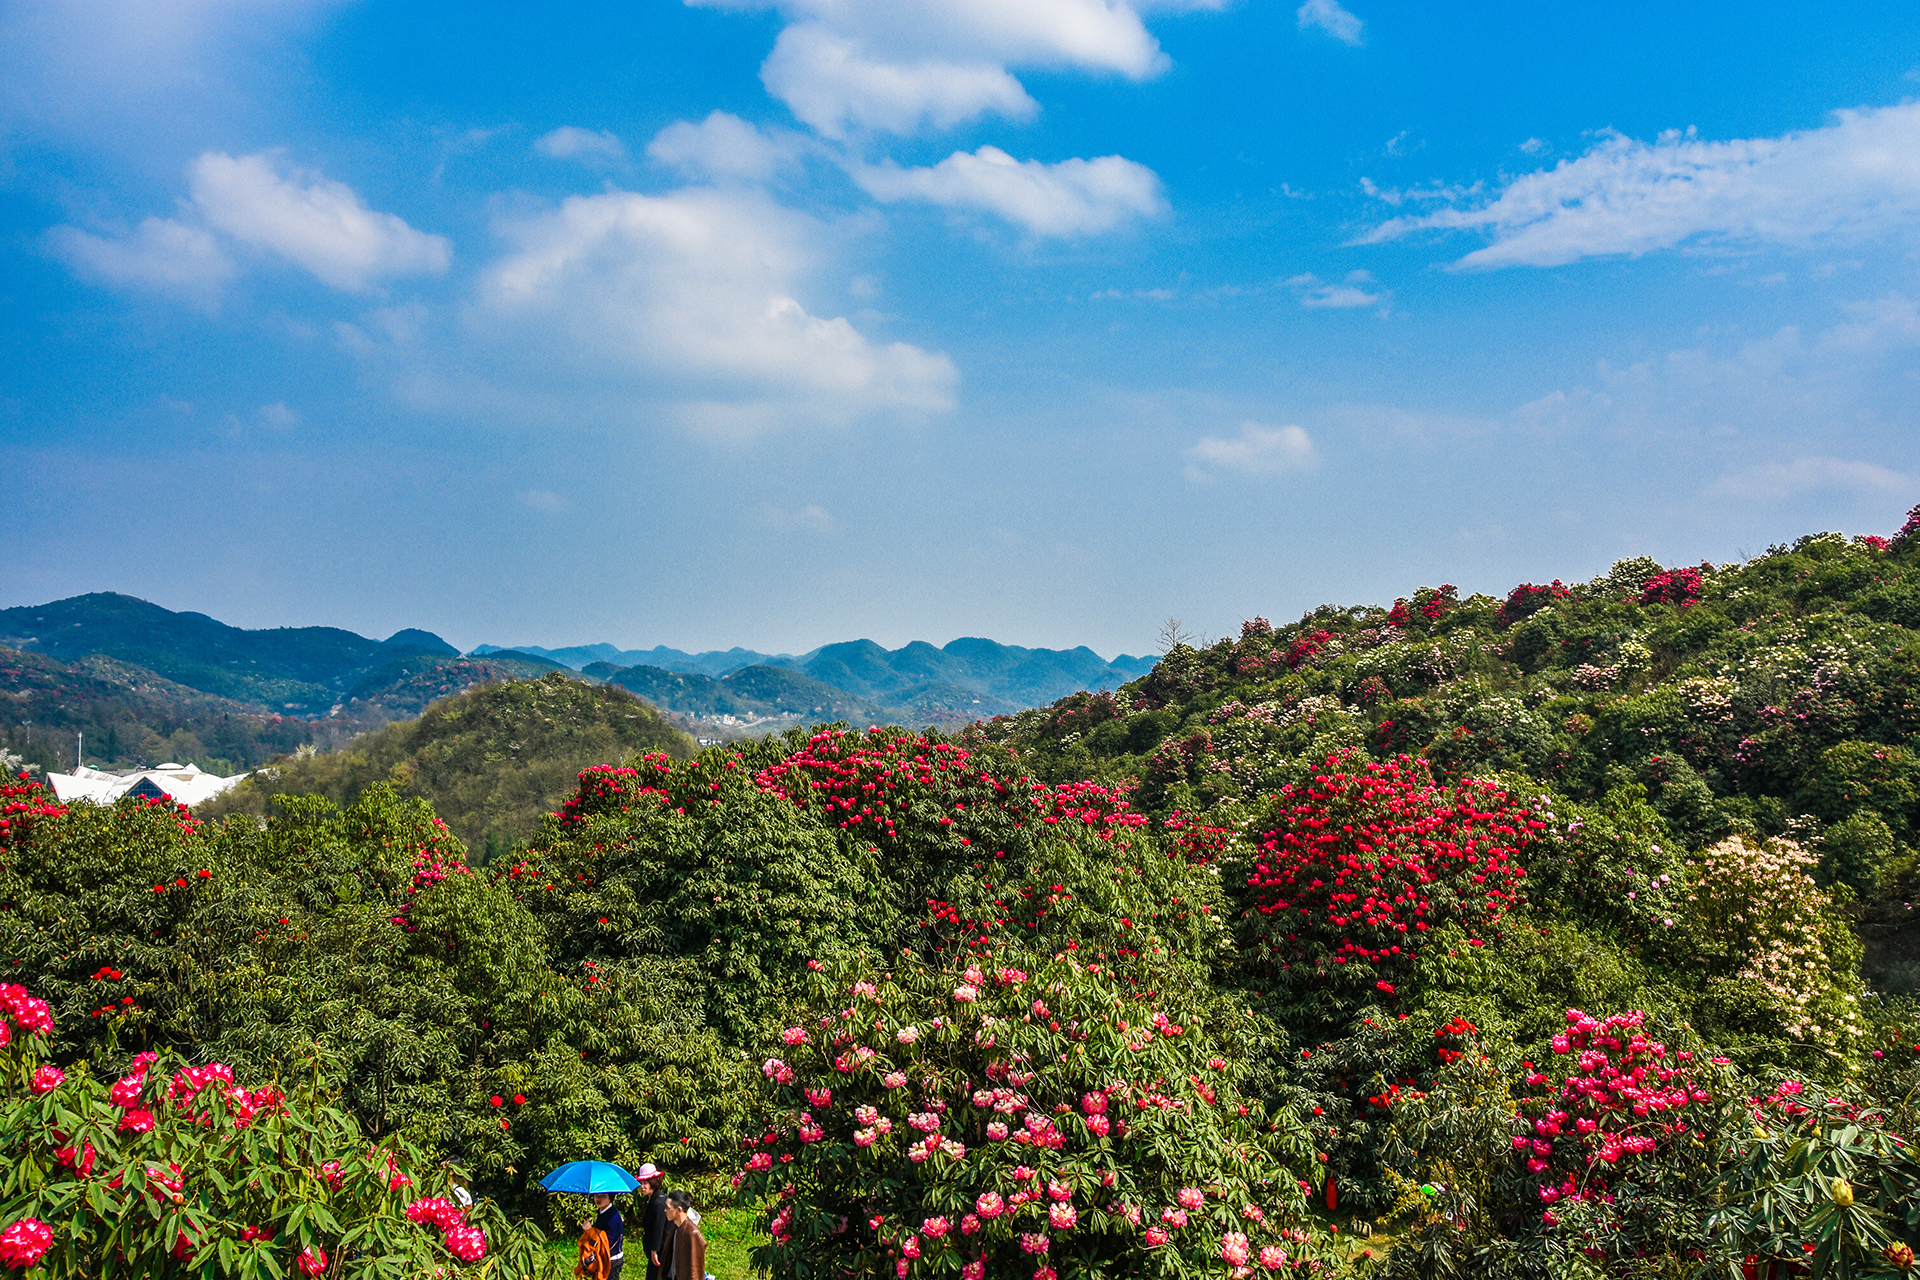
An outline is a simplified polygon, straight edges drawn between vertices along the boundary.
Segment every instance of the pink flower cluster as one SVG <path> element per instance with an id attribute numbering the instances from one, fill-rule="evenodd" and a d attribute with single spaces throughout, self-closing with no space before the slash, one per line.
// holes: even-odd
<path id="1" fill-rule="evenodd" d="M 55 1029 L 49 1007 L 45 1001 L 29 995 L 25 988 L 16 984 L 0 984 L 0 1048 L 11 1042 L 13 1023 L 28 1035 L 49 1035 Z"/>
<path id="2" fill-rule="evenodd" d="M 37 1219 L 29 1217 L 16 1221 L 0 1232 L 0 1264 L 10 1268 L 25 1268 L 33 1266 L 46 1254 L 52 1244 L 52 1230 L 47 1224 Z"/>
<path id="3" fill-rule="evenodd" d="M 445 1247 L 457 1258 L 464 1262 L 477 1262 L 485 1255 L 487 1243 L 484 1231 L 465 1222 L 465 1209 L 442 1197 L 428 1197 L 413 1201 L 405 1210 L 407 1217 L 418 1224 L 434 1226 L 441 1231 Z"/>
<path id="4" fill-rule="evenodd" d="M 1527 1108 L 1533 1115 L 1530 1130 L 1513 1136 L 1513 1151 L 1524 1156 L 1529 1173 L 1546 1173 L 1556 1153 L 1580 1160 L 1587 1171 L 1619 1165 L 1623 1159 L 1656 1152 L 1662 1140 L 1690 1133 L 1689 1108 L 1711 1102 L 1711 1094 L 1697 1078 L 1690 1052 L 1670 1054 L 1666 1046 L 1644 1034 L 1645 1013 L 1630 1011 L 1596 1019 L 1578 1010 L 1566 1011 L 1567 1030 L 1552 1038 L 1554 1053 L 1572 1058 L 1571 1069 L 1556 1087 L 1544 1072 L 1534 1071 L 1525 1078 L 1530 1085 L 1549 1087 L 1547 1096 L 1530 1100 Z M 1585 1198 L 1581 1179 L 1570 1172 L 1560 1185 L 1542 1185 L 1540 1195 L 1549 1205 L 1563 1198 Z"/>

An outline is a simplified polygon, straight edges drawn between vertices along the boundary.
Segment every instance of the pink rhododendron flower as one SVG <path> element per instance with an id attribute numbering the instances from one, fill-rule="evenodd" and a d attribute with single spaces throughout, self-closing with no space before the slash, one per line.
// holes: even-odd
<path id="1" fill-rule="evenodd" d="M 1162 1221 L 1175 1228 L 1183 1228 L 1187 1222 L 1187 1212 L 1181 1209 L 1169 1206 L 1161 1214 Z"/>
<path id="2" fill-rule="evenodd" d="M 1150 1226 L 1145 1229 L 1144 1238 L 1148 1247 L 1156 1247 L 1166 1244 L 1170 1237 L 1166 1230 L 1158 1226 Z"/>
<path id="3" fill-rule="evenodd" d="M 1068 1230 L 1077 1224 L 1077 1211 L 1069 1204 L 1057 1202 L 1050 1205 L 1048 1211 L 1049 1224 L 1056 1230 Z"/>
<path id="4" fill-rule="evenodd" d="M 33 1094 L 44 1094 L 58 1088 L 65 1080 L 64 1073 L 57 1067 L 50 1064 L 39 1066 L 32 1078 L 30 1087 Z"/>
<path id="5" fill-rule="evenodd" d="M 1237 1232 L 1228 1232 L 1223 1235 L 1221 1241 L 1221 1255 L 1223 1260 L 1231 1266 L 1243 1266 L 1249 1261 L 1249 1240 L 1245 1234 Z"/>
<path id="6" fill-rule="evenodd" d="M 804 1028 L 797 1026 L 785 1028 L 782 1034 L 783 1043 L 791 1046 L 807 1043 L 809 1037 Z"/>
<path id="7" fill-rule="evenodd" d="M 0 1264 L 12 1268 L 24 1268 L 33 1266 L 45 1255 L 52 1243 L 51 1227 L 38 1219 L 29 1217 L 16 1221 L 0 1232 Z"/>
<path id="8" fill-rule="evenodd" d="M 444 1237 L 447 1248 L 456 1258 L 469 1263 L 477 1262 L 485 1255 L 487 1244 L 484 1233 L 479 1227 L 461 1226 L 447 1230 Z"/>
<path id="9" fill-rule="evenodd" d="M 1002 1140 L 1006 1138 L 1009 1130 L 1007 1124 L 1002 1121 L 996 1120 L 988 1123 L 986 1130 L 988 1137 L 992 1140 Z"/>
<path id="10" fill-rule="evenodd" d="M 872 1127 L 864 1127 L 857 1130 L 854 1135 L 855 1146 L 866 1147 L 873 1145 L 877 1140 L 878 1135 Z"/>
<path id="11" fill-rule="evenodd" d="M 962 1280 L 984 1280 L 985 1272 L 985 1263 L 983 1259 L 976 1258 L 965 1265 L 962 1270 Z"/>
<path id="12" fill-rule="evenodd" d="M 1241 1217 L 1253 1222 L 1261 1222 L 1264 1217 L 1264 1212 L 1259 1206 L 1247 1205 L 1241 1211 Z"/>
<path id="13" fill-rule="evenodd" d="M 1269 1270 L 1278 1270 L 1286 1264 L 1287 1255 L 1284 1249 L 1277 1246 L 1268 1245 L 1260 1250 L 1259 1261 L 1262 1266 Z"/>
<path id="14" fill-rule="evenodd" d="M 980 1217 L 990 1220 L 998 1217 L 1004 1211 L 1005 1203 L 999 1193 L 990 1190 L 983 1193 L 977 1198 L 975 1208 Z"/>
<path id="15" fill-rule="evenodd" d="M 1177 1192 L 1175 1199 L 1182 1208 L 1196 1211 L 1204 1207 L 1205 1198 L 1204 1192 L 1197 1188 L 1187 1187 Z"/>
<path id="16" fill-rule="evenodd" d="M 972 1002 L 977 1000 L 978 992 L 977 987 L 971 984 L 963 984 L 954 988 L 953 997 L 958 1002 Z"/>
<path id="17" fill-rule="evenodd" d="M 1041 1255 L 1048 1253 L 1051 1242 L 1049 1237 L 1041 1233 L 1022 1233 L 1019 1239 L 1020 1248 L 1028 1254 Z"/>
<path id="18" fill-rule="evenodd" d="M 118 1127 L 121 1132 L 145 1133 L 152 1131 L 155 1126 L 155 1117 L 149 1110 L 134 1108 L 124 1112 Z"/>
<path id="19" fill-rule="evenodd" d="M 922 1227 L 922 1234 L 931 1239 L 936 1239 L 946 1235 L 950 1228 L 950 1222 L 944 1217 L 934 1216 L 925 1220 Z"/>
<path id="20" fill-rule="evenodd" d="M 900 1029 L 896 1034 L 897 1042 L 903 1044 L 911 1044 L 916 1042 L 921 1034 L 916 1026 L 907 1026 Z"/>
<path id="21" fill-rule="evenodd" d="M 902 1245 L 902 1254 L 907 1258 L 912 1259 L 921 1257 L 921 1249 L 918 1237 L 909 1235 Z"/>
<path id="22" fill-rule="evenodd" d="M 980 1218 L 973 1214 L 968 1214 L 963 1216 L 959 1225 L 960 1232 L 967 1237 L 977 1233 L 981 1228 L 982 1224 Z"/>
<path id="23" fill-rule="evenodd" d="M 1108 1108 L 1108 1098 L 1104 1093 L 1090 1093 L 1084 1095 L 1081 1101 L 1081 1106 L 1085 1115 L 1092 1116 L 1105 1113 Z"/>
<path id="24" fill-rule="evenodd" d="M 810 1104 L 816 1107 L 825 1108 L 831 1106 L 831 1089 L 823 1088 L 807 1087 L 805 1093 Z"/>
<path id="25" fill-rule="evenodd" d="M 895 1071 L 886 1073 L 882 1077 L 882 1084 L 889 1089 L 903 1088 L 906 1083 L 906 1077 L 903 1072 Z"/>
<path id="26" fill-rule="evenodd" d="M 298 1256 L 296 1260 L 301 1271 L 309 1277 L 318 1277 L 327 1270 L 328 1260 L 326 1252 L 316 1246 L 308 1246 Z"/>

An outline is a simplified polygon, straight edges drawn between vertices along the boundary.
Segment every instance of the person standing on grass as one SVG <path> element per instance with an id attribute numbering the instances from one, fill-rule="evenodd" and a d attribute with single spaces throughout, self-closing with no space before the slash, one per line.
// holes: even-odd
<path id="1" fill-rule="evenodd" d="M 673 1253 L 666 1280 L 705 1280 L 706 1241 L 699 1227 L 699 1216 L 694 1212 L 690 1194 L 681 1188 L 668 1193 L 667 1214 L 674 1226 Z"/>
<path id="2" fill-rule="evenodd" d="M 642 1245 L 646 1255 L 646 1280 L 663 1280 L 671 1226 L 667 1214 L 667 1197 L 663 1187 L 665 1175 L 649 1162 L 642 1165 L 635 1175 L 639 1182 L 638 1193 L 644 1198 L 641 1210 Z"/>
<path id="3" fill-rule="evenodd" d="M 623 1262 L 624 1224 L 622 1216 L 611 1195 L 602 1192 L 591 1195 L 591 1201 L 596 1211 L 596 1217 L 583 1223 L 583 1230 L 589 1228 L 597 1229 L 607 1236 L 609 1270 L 607 1280 L 620 1280 Z"/>

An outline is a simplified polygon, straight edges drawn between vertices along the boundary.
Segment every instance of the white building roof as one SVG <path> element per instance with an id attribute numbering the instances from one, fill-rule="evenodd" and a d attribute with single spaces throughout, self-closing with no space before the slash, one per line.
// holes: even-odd
<path id="1" fill-rule="evenodd" d="M 127 794 L 163 795 L 176 803 L 190 806 L 204 802 L 238 784 L 247 774 L 222 777 L 205 773 L 192 764 L 165 763 L 154 769 L 125 774 L 118 774 L 80 766 L 72 774 L 48 773 L 47 779 L 61 803 L 83 800 L 98 804 L 110 804 Z"/>

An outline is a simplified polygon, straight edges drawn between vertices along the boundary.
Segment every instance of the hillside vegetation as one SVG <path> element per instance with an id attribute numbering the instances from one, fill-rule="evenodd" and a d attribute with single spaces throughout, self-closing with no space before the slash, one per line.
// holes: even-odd
<path id="1" fill-rule="evenodd" d="M 479 866 L 427 804 L 367 778 L 433 752 L 386 752 L 324 794 L 205 824 L 161 804 L 61 810 L 29 783 L 13 787 L 0 855 L 0 965 L 53 1004 L 57 1060 L 111 1073 L 147 1044 L 270 1073 L 317 1043 L 357 1124 L 461 1160 L 502 1203 L 549 1214 L 532 1176 L 566 1158 L 652 1159 L 712 1197 L 739 1187 L 758 1216 L 758 1263 L 775 1276 L 1299 1276 L 1510 1280 L 1911 1273 L 1920 1232 L 1920 1005 L 1896 989 L 1913 873 L 1920 511 L 1894 539 L 1810 535 L 1739 567 L 1668 567 L 1628 560 L 1594 583 L 1521 585 L 1499 600 L 1432 587 L 1380 608 L 1326 609 L 1201 649 L 1176 645 L 1144 679 L 954 733 L 827 727 L 697 753 L 633 752 L 587 768 L 521 847 Z M 450 777 L 514 768 L 508 725 L 560 720 L 543 699 L 627 698 L 553 675 L 437 703 Z"/>
<path id="2" fill-rule="evenodd" d="M 481 861 L 532 836 L 544 818 L 575 792 L 577 773 L 591 765 L 655 751 L 682 760 L 694 754 L 694 743 L 647 704 L 615 686 L 593 686 L 556 672 L 538 679 L 486 684 L 438 701 L 416 720 L 393 724 L 353 739 L 336 752 L 286 757 L 201 811 L 211 818 L 239 812 L 264 816 L 280 796 L 317 795 L 347 808 L 373 783 L 387 783 L 400 795 L 424 800 Z"/>

